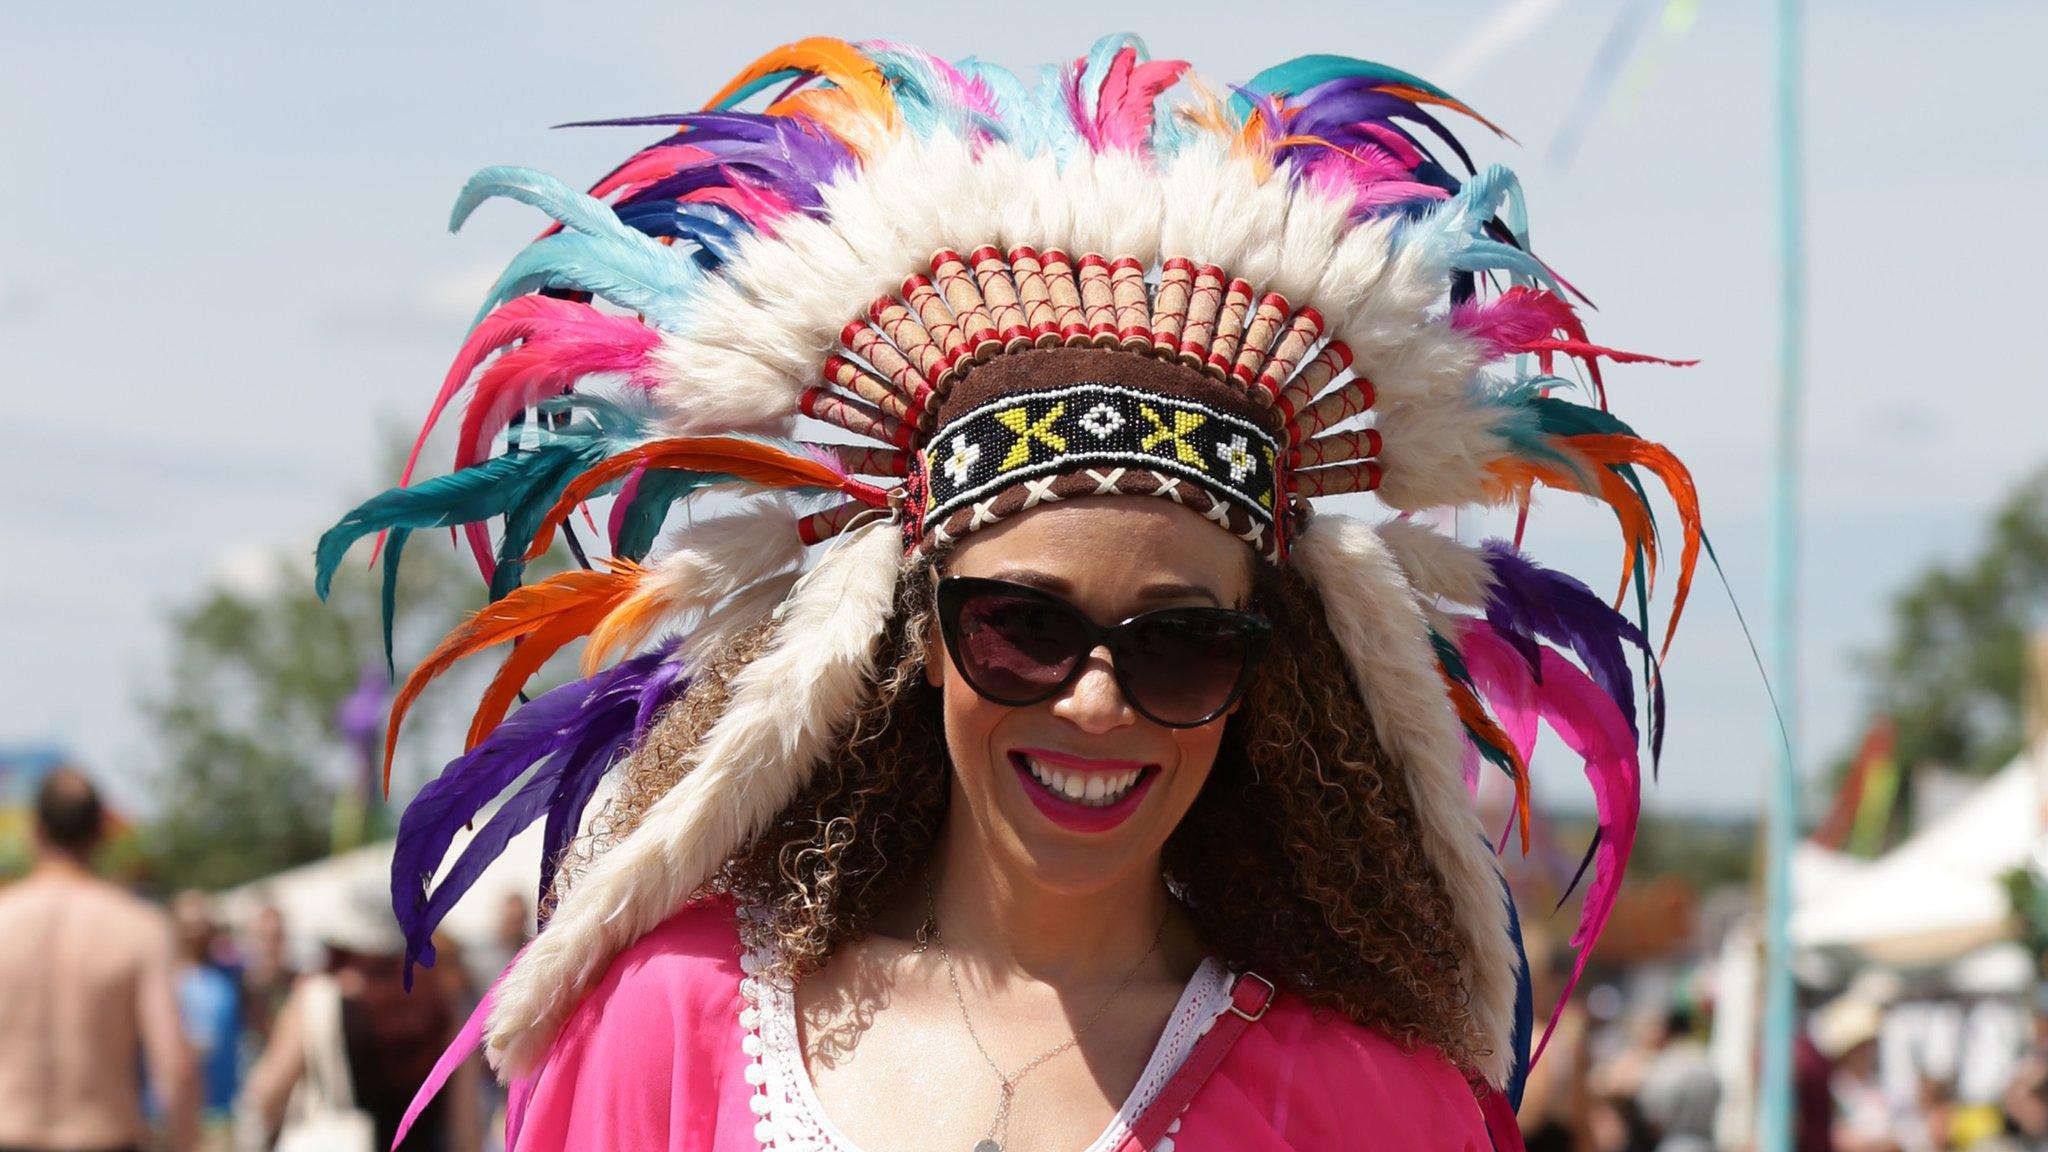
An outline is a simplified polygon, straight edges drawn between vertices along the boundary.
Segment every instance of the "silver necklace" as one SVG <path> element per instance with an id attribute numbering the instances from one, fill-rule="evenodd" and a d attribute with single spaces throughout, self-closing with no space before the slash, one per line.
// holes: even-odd
<path id="1" fill-rule="evenodd" d="M 916 952 L 923 953 L 929 945 L 936 948 L 944 964 L 952 994 L 973 1044 L 999 1082 L 999 1101 L 985 1137 L 973 1146 L 972 1152 L 1003 1152 L 1009 1118 L 1018 1084 L 1028 1075 L 1047 1062 L 1077 1045 L 1081 1038 L 1121 996 L 1160 944 L 1168 919 L 1162 914 L 1149 947 L 1111 993 L 1065 1041 L 1042 1052 L 1014 1072 L 1006 1073 L 991 1055 L 979 1036 L 964 1000 L 954 961 L 938 928 L 931 881 L 928 873 L 925 878 L 927 917 L 917 934 Z"/>

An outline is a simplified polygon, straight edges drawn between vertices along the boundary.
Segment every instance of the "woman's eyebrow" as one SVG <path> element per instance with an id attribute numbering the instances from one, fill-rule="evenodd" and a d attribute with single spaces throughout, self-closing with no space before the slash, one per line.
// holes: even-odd
<path id="1" fill-rule="evenodd" d="M 1019 567 L 1015 568 L 1001 568 L 988 574 L 986 578 L 1022 585 L 1058 595 L 1065 595 L 1071 591 L 1071 585 L 1061 578 L 1039 570 Z"/>
<path id="2" fill-rule="evenodd" d="M 1143 586 L 1135 596 L 1141 601 L 1153 601 L 1198 598 L 1207 600 L 1212 604 L 1220 606 L 1222 601 L 1213 590 L 1196 584 L 1177 582 L 1155 582 Z"/>
<path id="3" fill-rule="evenodd" d="M 1160 580 L 1143 585 L 1132 595 L 1135 601 L 1145 603 L 1181 599 L 1202 599 L 1220 607 L 1222 600 L 1213 590 L 1198 584 L 1174 580 Z M 1071 595 L 1072 587 L 1070 581 L 1033 568 L 1001 568 L 989 574 L 987 578 L 1023 585 L 1061 596 Z"/>

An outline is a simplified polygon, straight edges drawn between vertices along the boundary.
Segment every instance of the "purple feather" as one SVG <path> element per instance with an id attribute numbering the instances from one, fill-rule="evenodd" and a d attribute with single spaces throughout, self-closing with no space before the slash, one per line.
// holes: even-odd
<path id="1" fill-rule="evenodd" d="M 1350 126 L 1365 122 L 1393 125 L 1394 120 L 1405 120 L 1422 126 L 1451 150 L 1469 171 L 1474 168 L 1470 155 L 1442 123 L 1416 103 L 1404 97 L 1379 91 L 1380 82 L 1366 77 L 1346 77 L 1309 88 L 1288 102 L 1294 117 L 1289 130 L 1306 134 L 1354 135 Z"/>
<path id="2" fill-rule="evenodd" d="M 1535 641 L 1540 638 L 1562 646 L 1576 655 L 1598 687 L 1614 701 L 1633 731 L 1637 729 L 1634 695 L 1623 642 L 1636 646 L 1648 660 L 1652 658 L 1644 633 L 1578 580 L 1524 559 L 1506 541 L 1494 540 L 1483 544 L 1495 582 L 1485 611 L 1489 623 L 1528 660 L 1533 675 L 1539 667 Z"/>
<path id="3" fill-rule="evenodd" d="M 711 153 L 711 159 L 687 166 L 667 178 L 622 199 L 621 204 L 675 198 L 704 187 L 727 186 L 740 176 L 755 186 L 769 189 L 810 210 L 823 206 L 818 190 L 855 162 L 846 146 L 801 118 L 740 113 L 695 113 L 586 122 L 582 124 L 627 125 L 674 125 L 681 131 L 661 144 L 686 145 Z"/>
<path id="4" fill-rule="evenodd" d="M 542 888 L 552 876 L 553 861 L 575 830 L 598 782 L 620 753 L 644 730 L 644 722 L 683 681 L 682 668 L 663 663 L 674 645 L 665 645 L 587 679 L 560 686 L 525 705 L 420 791 L 401 819 L 392 865 L 393 907 L 407 940 L 407 980 L 413 963 L 433 964 L 432 934 L 440 922 L 514 836 L 544 814 L 548 815 Z M 533 775 L 483 826 L 430 895 L 428 887 L 455 837 L 492 800 L 531 769 Z"/>

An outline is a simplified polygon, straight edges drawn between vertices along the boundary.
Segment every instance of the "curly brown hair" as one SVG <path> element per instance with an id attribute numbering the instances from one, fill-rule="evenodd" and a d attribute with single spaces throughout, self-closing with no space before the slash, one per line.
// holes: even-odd
<path id="1" fill-rule="evenodd" d="M 1461 947 L 1447 890 L 1423 851 L 1418 817 L 1399 768 L 1385 755 L 1314 590 L 1297 573 L 1262 566 L 1254 601 L 1274 624 L 1277 638 L 1227 727 L 1211 777 L 1164 849 L 1165 876 L 1212 952 L 1234 968 L 1272 977 L 1314 1005 L 1333 1009 L 1406 1045 L 1429 1044 L 1469 1069 L 1482 1054 L 1460 978 Z M 900 579 L 895 613 L 879 642 L 877 683 L 829 759 L 819 765 L 805 788 L 707 887 L 757 911 L 752 928 L 772 940 L 789 976 L 817 970 L 839 945 L 861 936 L 881 909 L 916 877 L 946 815 L 950 788 L 939 692 L 924 677 L 925 638 L 932 619 L 932 577 L 918 564 Z M 683 698 L 656 724 L 585 848 L 585 857 L 626 834 L 686 770 L 687 754 L 724 708 L 731 677 L 768 644 L 773 626 L 765 621 L 710 659 Z"/>

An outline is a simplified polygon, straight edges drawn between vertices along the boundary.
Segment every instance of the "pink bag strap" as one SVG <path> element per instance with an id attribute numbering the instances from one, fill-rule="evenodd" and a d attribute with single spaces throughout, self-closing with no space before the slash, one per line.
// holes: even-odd
<path id="1" fill-rule="evenodd" d="M 1150 1152 L 1189 1104 L 1246 1030 L 1263 1016 L 1277 993 L 1274 984 L 1254 973 L 1244 972 L 1235 977 L 1230 992 L 1230 1003 L 1216 1017 L 1170 1081 L 1137 1120 L 1115 1152 Z"/>

